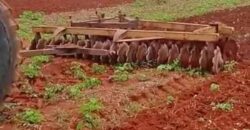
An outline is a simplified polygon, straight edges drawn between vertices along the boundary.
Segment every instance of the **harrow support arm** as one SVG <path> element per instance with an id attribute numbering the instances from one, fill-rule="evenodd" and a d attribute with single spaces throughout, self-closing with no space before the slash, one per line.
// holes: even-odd
<path id="1" fill-rule="evenodd" d="M 91 48 L 75 47 L 62 47 L 58 48 L 43 49 L 33 50 L 23 50 L 18 53 L 23 57 L 30 57 L 40 55 L 67 55 L 84 54 L 90 55 L 103 56 L 107 56 L 111 54 L 112 54 L 112 52 L 108 50 L 98 49 Z"/>

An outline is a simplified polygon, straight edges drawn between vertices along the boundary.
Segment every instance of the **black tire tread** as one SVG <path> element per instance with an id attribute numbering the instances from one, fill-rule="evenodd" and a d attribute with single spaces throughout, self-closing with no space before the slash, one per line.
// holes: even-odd
<path id="1" fill-rule="evenodd" d="M 10 9 L 6 5 L 5 3 L 0 1 L 0 102 L 2 102 L 9 89 L 14 78 L 16 65 L 15 62 L 16 61 L 17 45 L 16 46 L 17 41 L 15 31 L 15 26 L 13 20 L 10 15 Z"/>

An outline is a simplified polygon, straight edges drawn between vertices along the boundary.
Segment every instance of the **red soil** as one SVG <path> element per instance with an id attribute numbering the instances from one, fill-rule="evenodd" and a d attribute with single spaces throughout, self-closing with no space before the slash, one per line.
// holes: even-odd
<path id="1" fill-rule="evenodd" d="M 116 129 L 125 130 L 160 130 L 164 129 L 168 130 L 173 129 L 197 130 L 204 129 L 242 129 L 250 127 L 250 114 L 249 103 L 250 95 L 249 97 L 250 89 L 249 87 L 250 83 L 250 77 L 249 64 L 241 65 L 239 70 L 233 76 L 229 73 L 225 74 L 220 74 L 198 86 L 199 86 L 197 90 L 188 91 L 179 97 L 178 101 L 172 106 L 165 105 L 157 107 L 153 109 L 147 110 L 142 112 L 135 117 L 131 118 L 125 123 L 123 123 L 122 127 Z M 229 112 L 225 112 L 220 110 L 213 110 L 212 102 L 216 103 L 227 102 L 233 102 L 233 110 Z M 209 89 L 212 82 L 218 83 L 220 86 L 220 91 L 217 93 L 211 92 Z"/>
<path id="2" fill-rule="evenodd" d="M 73 11 L 84 9 L 97 8 L 114 6 L 115 5 L 128 3 L 134 1 L 132 0 L 34 0 L 36 1 L 30 0 L 7 0 L 7 3 L 12 7 L 13 11 L 15 17 L 18 17 L 22 12 L 27 10 L 34 11 L 42 11 L 46 13 L 58 12 L 62 12 Z"/>
<path id="3" fill-rule="evenodd" d="M 249 102 L 250 98 L 250 61 L 245 61 L 239 64 L 236 72 L 232 73 L 221 73 L 206 81 L 198 85 L 197 89 L 189 91 L 187 91 L 180 96 L 173 106 L 166 105 L 158 106 L 158 107 L 140 112 L 136 117 L 130 118 L 119 127 L 115 128 L 122 130 L 158 130 L 186 129 L 190 130 L 209 129 L 250 129 L 250 106 Z M 250 6 L 242 7 L 232 10 L 219 11 L 207 14 L 203 16 L 197 16 L 181 21 L 203 23 L 207 23 L 213 21 L 219 21 L 235 27 L 238 35 L 237 39 L 241 46 L 241 54 L 244 59 L 249 59 L 250 51 L 250 18 L 249 16 Z M 233 105 L 233 109 L 229 113 L 221 110 L 213 110 L 213 103 L 231 102 Z M 220 91 L 216 93 L 211 92 L 209 88 L 211 83 L 218 83 L 220 86 Z"/>

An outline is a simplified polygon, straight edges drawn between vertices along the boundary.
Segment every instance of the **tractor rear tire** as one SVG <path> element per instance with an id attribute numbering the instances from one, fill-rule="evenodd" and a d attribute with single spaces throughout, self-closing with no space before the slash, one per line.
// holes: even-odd
<path id="1" fill-rule="evenodd" d="M 16 46 L 17 41 L 15 31 L 15 25 L 12 18 L 11 19 L 10 9 L 4 3 L 0 1 L 0 102 L 1 104 L 3 100 L 6 95 L 7 94 L 12 82 L 13 82 L 15 74 L 16 63 L 15 60 L 16 62 L 17 44 Z"/>

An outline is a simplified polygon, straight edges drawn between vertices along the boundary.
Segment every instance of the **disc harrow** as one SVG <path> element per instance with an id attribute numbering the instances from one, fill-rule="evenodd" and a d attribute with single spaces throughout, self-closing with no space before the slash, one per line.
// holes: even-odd
<path id="1" fill-rule="evenodd" d="M 198 68 L 217 73 L 221 70 L 224 63 L 229 60 L 238 60 L 238 55 L 239 45 L 231 37 L 235 29 L 220 23 L 215 23 L 207 25 L 203 24 L 197 24 L 173 22 L 163 22 L 139 20 L 137 17 L 134 21 L 125 17 L 127 16 L 120 13 L 116 18 L 105 18 L 103 14 L 98 19 L 80 22 L 74 22 L 70 19 L 70 26 L 66 27 L 50 26 L 38 26 L 33 28 L 35 36 L 31 43 L 29 50 L 25 50 L 20 53 L 24 56 L 29 56 L 41 54 L 47 54 L 73 56 L 80 58 L 85 58 L 92 59 L 97 62 L 112 64 L 119 63 L 137 63 L 138 65 L 149 64 L 157 65 L 170 63 L 177 59 L 179 60 L 182 66 L 186 68 Z M 45 39 L 41 34 L 51 34 L 51 38 Z"/>

